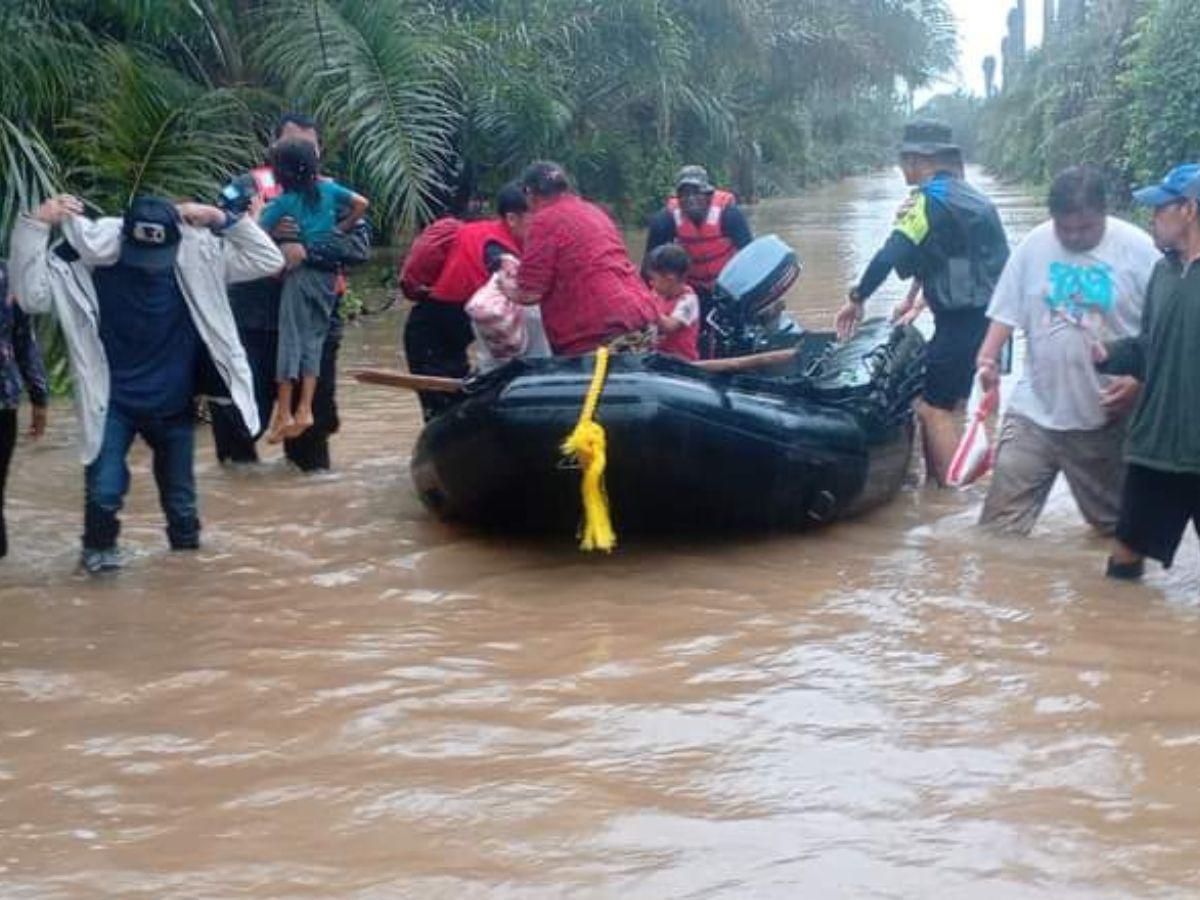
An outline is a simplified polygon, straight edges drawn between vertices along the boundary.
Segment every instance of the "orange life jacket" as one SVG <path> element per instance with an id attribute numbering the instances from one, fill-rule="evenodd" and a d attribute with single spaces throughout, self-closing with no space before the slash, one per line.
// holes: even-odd
<path id="1" fill-rule="evenodd" d="M 503 220 L 492 219 L 465 223 L 457 231 L 454 242 L 439 276 L 430 289 L 430 296 L 441 302 L 463 304 L 488 281 L 489 274 L 484 263 L 484 250 L 487 244 L 494 241 L 515 256 L 519 256 L 519 246 Z"/>
<path id="2" fill-rule="evenodd" d="M 692 261 L 687 281 L 694 287 L 711 293 L 722 269 L 737 252 L 737 246 L 722 233 L 721 218 L 724 210 L 736 202 L 734 194 L 718 189 L 714 193 L 707 215 L 699 227 L 683 211 L 677 197 L 671 197 L 667 202 L 667 208 L 672 214 L 675 222 L 676 242 L 682 246 Z"/>

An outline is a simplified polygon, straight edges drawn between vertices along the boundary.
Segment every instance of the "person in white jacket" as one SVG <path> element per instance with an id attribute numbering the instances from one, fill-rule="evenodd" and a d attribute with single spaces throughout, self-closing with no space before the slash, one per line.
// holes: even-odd
<path id="1" fill-rule="evenodd" d="M 65 195 L 46 200 L 33 214 L 19 218 L 11 239 L 10 277 L 13 293 L 26 313 L 56 313 L 69 349 L 86 482 L 82 566 L 92 574 L 120 569 L 118 514 L 129 486 L 128 449 L 139 434 L 153 448 L 154 471 L 172 550 L 197 549 L 200 532 L 193 467 L 193 407 L 199 364 L 207 354 L 252 434 L 259 426 L 250 371 L 226 295 L 226 284 L 271 276 L 284 266 L 283 254 L 250 218 L 235 218 L 215 207 L 142 196 L 132 201 L 123 218 L 86 219 L 79 199 Z M 50 245 L 53 228 L 60 227 L 64 241 Z"/>

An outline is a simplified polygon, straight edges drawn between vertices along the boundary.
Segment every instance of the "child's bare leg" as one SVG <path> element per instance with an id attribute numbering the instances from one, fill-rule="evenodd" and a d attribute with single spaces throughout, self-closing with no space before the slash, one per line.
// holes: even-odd
<path id="1" fill-rule="evenodd" d="M 294 424 L 289 428 L 287 438 L 297 437 L 314 425 L 313 405 L 317 381 L 317 377 L 305 375 L 301 380 L 301 390 L 297 407 L 294 416 Z"/>
<path id="2" fill-rule="evenodd" d="M 268 443 L 275 444 L 281 443 L 288 435 L 289 431 L 295 427 L 295 422 L 292 412 L 293 382 L 289 379 L 285 379 L 279 382 L 276 402 L 267 436 Z"/>

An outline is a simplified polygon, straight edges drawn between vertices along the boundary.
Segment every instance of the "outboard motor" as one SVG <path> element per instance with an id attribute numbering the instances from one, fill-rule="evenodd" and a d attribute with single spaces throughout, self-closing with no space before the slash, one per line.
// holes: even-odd
<path id="1" fill-rule="evenodd" d="M 718 277 L 711 308 L 706 321 L 708 334 L 704 355 L 713 359 L 747 355 L 794 346 L 803 331 L 785 311 L 783 296 L 801 274 L 802 266 L 794 250 L 776 235 L 767 235 L 754 240 L 729 261 Z"/>

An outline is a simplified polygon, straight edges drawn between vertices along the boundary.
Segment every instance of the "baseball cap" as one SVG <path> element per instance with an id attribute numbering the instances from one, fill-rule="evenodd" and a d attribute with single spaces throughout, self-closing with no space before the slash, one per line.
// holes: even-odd
<path id="1" fill-rule="evenodd" d="M 1194 199 L 1200 196 L 1200 164 L 1183 164 L 1172 169 L 1159 184 L 1153 185 L 1134 191 L 1133 199 L 1139 204 L 1157 208 L 1176 201 L 1189 198 Z"/>
<path id="2" fill-rule="evenodd" d="M 179 224 L 180 218 L 175 204 L 163 198 L 150 196 L 138 196 L 131 202 L 124 216 L 122 234 L 121 262 L 132 267 L 155 271 L 169 270 L 174 264 L 181 236 Z"/>
<path id="3" fill-rule="evenodd" d="M 706 169 L 702 166 L 696 165 L 688 165 L 680 169 L 676 176 L 676 189 L 688 186 L 697 188 L 702 192 L 709 193 L 714 191 Z"/>

